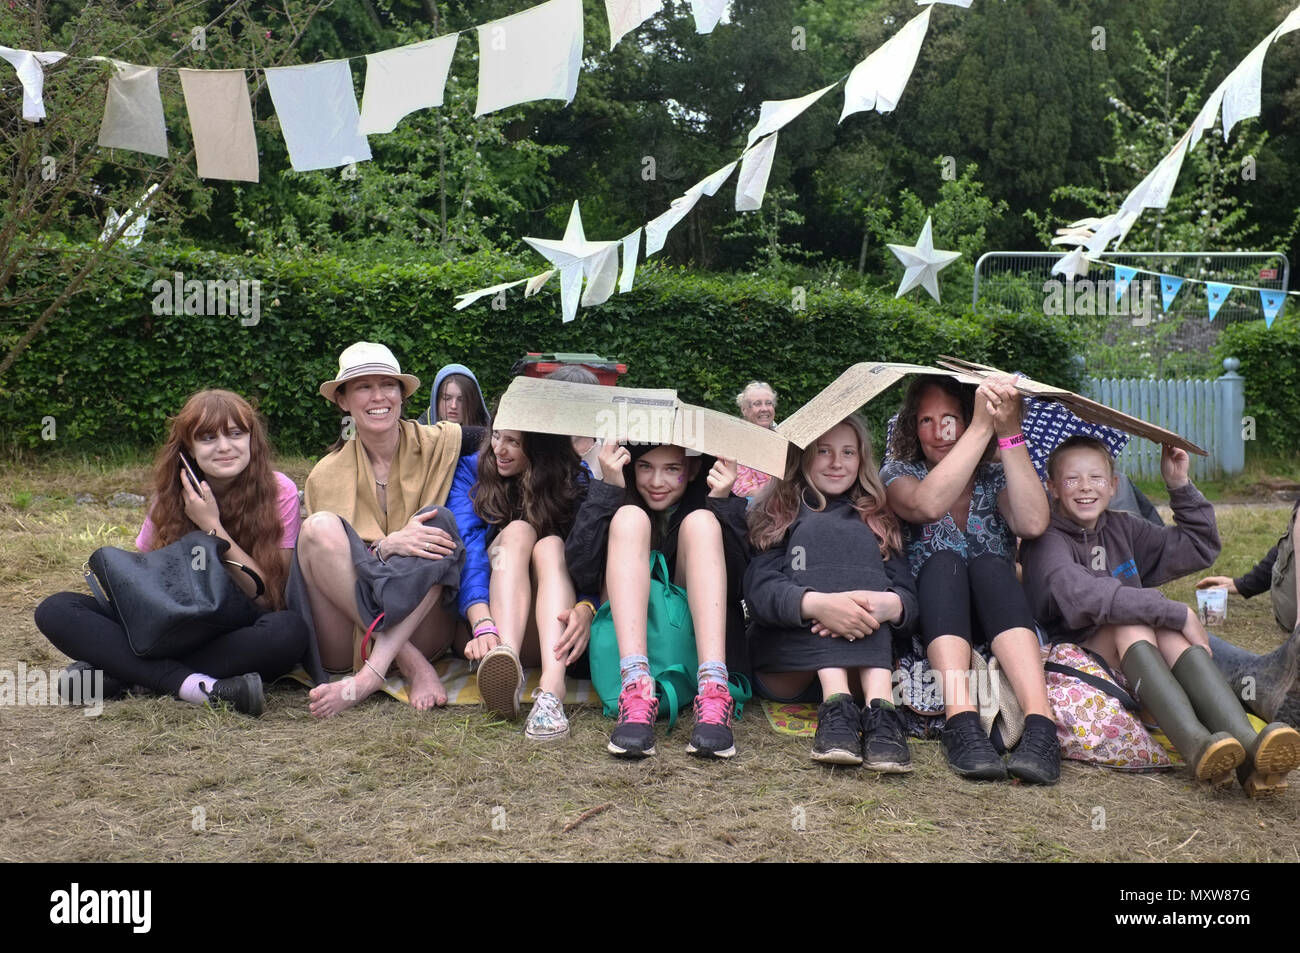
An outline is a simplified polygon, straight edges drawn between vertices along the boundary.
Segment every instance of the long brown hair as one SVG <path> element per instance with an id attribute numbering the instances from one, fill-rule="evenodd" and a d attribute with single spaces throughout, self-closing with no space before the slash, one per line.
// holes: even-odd
<path id="1" fill-rule="evenodd" d="M 186 516 L 180 481 L 180 452 L 203 436 L 227 431 L 232 423 L 249 434 L 250 464 L 220 493 L 213 487 L 224 528 L 264 571 L 267 594 L 275 610 L 284 608 L 284 592 L 287 576 L 280 554 L 283 530 L 278 502 L 280 488 L 271 465 L 271 452 L 263 421 L 253 407 L 239 395 L 226 390 L 212 389 L 194 393 L 175 417 L 171 418 L 168 437 L 156 456 L 153 469 L 154 493 L 149 515 L 155 527 L 155 548 L 166 545 L 199 528 Z"/>
<path id="2" fill-rule="evenodd" d="M 492 421 L 485 416 L 485 402 L 480 388 L 475 380 L 461 373 L 450 373 L 440 383 L 435 397 L 433 411 L 435 418 L 431 423 L 441 420 L 438 404 L 448 383 L 456 383 L 462 396 L 464 411 L 462 425 L 469 426 L 489 427 Z"/>
<path id="3" fill-rule="evenodd" d="M 784 480 L 773 480 L 761 491 L 747 514 L 751 541 L 758 550 L 768 550 L 780 544 L 798 515 L 801 503 L 818 513 L 825 509 L 827 500 L 814 484 L 809 472 L 817 453 L 817 441 L 813 441 L 788 468 Z M 878 539 L 881 556 L 886 559 L 902 551 L 902 538 L 899 520 L 889 508 L 873 456 L 869 429 L 864 419 L 855 414 L 841 422 L 853 428 L 858 444 L 858 475 L 847 494 L 855 510 Z"/>
<path id="4" fill-rule="evenodd" d="M 506 478 L 498 472 L 490 432 L 479 451 L 478 480 L 473 496 L 473 508 L 485 522 L 501 530 L 511 520 L 522 519 L 534 528 L 540 538 L 550 535 L 567 535 L 575 517 L 581 490 L 578 481 L 580 460 L 573 447 L 571 437 L 525 431 L 521 432 L 521 447 L 527 463 L 522 473 Z"/>

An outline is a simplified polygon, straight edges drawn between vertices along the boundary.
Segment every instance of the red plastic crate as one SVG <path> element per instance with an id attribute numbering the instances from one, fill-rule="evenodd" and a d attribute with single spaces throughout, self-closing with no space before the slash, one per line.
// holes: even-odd
<path id="1" fill-rule="evenodd" d="M 580 365 L 591 371 L 602 385 L 615 386 L 620 376 L 626 374 L 627 368 L 625 364 L 594 354 L 528 352 L 515 366 L 514 373 L 521 373 L 530 378 L 542 378 L 564 366 Z"/>

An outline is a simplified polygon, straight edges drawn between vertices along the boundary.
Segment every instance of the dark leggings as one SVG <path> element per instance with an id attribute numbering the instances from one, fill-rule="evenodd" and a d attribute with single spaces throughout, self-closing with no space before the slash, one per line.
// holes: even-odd
<path id="1" fill-rule="evenodd" d="M 920 632 L 922 643 L 927 649 L 934 640 L 943 635 L 956 635 L 973 644 L 984 644 L 1008 629 L 1020 627 L 1035 631 L 1035 623 L 1022 587 L 1016 576 L 1014 565 L 1006 559 L 989 554 L 978 556 L 968 562 L 958 553 L 943 550 L 930 556 L 916 578 L 920 608 Z"/>
<path id="2" fill-rule="evenodd" d="M 56 648 L 73 659 L 86 662 L 128 685 L 140 685 L 155 692 L 177 696 L 185 678 L 198 672 L 218 679 L 257 671 L 267 683 L 289 672 L 300 661 L 307 647 L 307 626 L 298 615 L 285 611 L 264 613 L 253 625 L 218 636 L 181 660 L 141 658 L 135 655 L 119 622 L 103 610 L 92 596 L 64 591 L 48 597 L 35 610 L 35 624 Z"/>

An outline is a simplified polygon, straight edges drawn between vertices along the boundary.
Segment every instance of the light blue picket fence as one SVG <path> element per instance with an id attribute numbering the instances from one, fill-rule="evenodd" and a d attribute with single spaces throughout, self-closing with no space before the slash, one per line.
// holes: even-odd
<path id="1" fill-rule="evenodd" d="M 1244 379 L 1236 373 L 1239 361 L 1230 358 L 1224 361 L 1225 374 L 1214 380 L 1087 379 L 1084 394 L 1110 407 L 1173 431 L 1208 451 L 1208 458 L 1192 454 L 1192 480 L 1216 478 L 1241 472 L 1244 466 L 1243 416 L 1244 402 Z M 1133 437 L 1117 460 L 1117 466 L 1132 477 L 1160 478 L 1161 447 L 1145 438 Z"/>

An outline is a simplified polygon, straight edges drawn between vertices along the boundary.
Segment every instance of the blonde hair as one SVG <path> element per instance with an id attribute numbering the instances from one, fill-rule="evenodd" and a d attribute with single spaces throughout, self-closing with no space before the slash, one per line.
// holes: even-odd
<path id="1" fill-rule="evenodd" d="M 760 551 L 779 545 L 798 515 L 801 502 L 815 512 L 824 511 L 828 501 L 811 480 L 810 470 L 817 453 L 817 441 L 813 441 L 788 468 L 784 480 L 771 480 L 754 501 L 748 513 L 748 522 L 751 542 Z M 889 507 L 873 456 L 869 429 L 864 419 L 855 414 L 842 421 L 854 430 L 858 443 L 859 459 L 857 478 L 848 491 L 850 502 L 877 538 L 882 559 L 902 552 L 902 535 L 899 520 Z"/>

